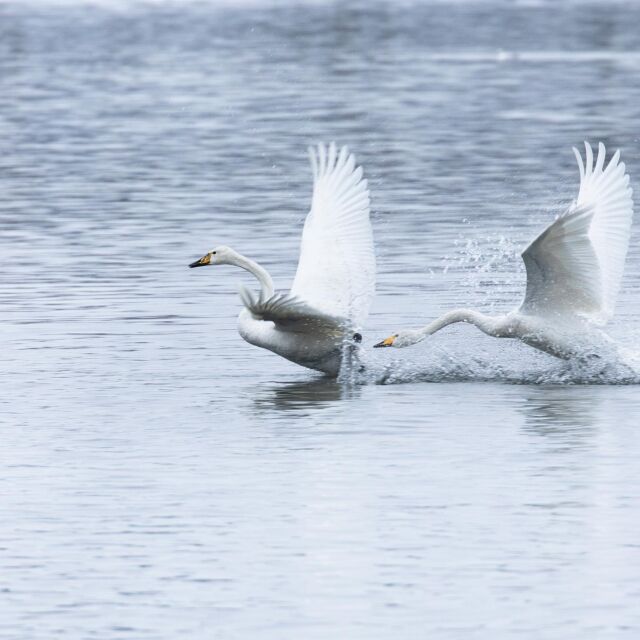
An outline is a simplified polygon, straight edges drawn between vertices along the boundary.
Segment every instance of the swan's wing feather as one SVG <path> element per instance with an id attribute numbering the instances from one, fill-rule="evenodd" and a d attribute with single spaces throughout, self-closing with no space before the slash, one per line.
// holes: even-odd
<path id="1" fill-rule="evenodd" d="M 537 315 L 582 313 L 589 314 L 599 309 L 601 296 L 601 283 L 599 278 L 593 277 L 592 272 L 597 266 L 597 258 L 589 238 L 589 229 L 592 223 L 593 208 L 577 208 L 568 210 L 538 236 L 522 254 L 527 274 L 527 283 L 525 299 L 520 310 L 526 313 Z"/>
<path id="2" fill-rule="evenodd" d="M 616 151 L 605 169 L 605 146 L 600 142 L 595 165 L 591 146 L 586 142 L 585 163 L 575 148 L 581 178 L 578 198 L 569 209 L 532 242 L 522 255 L 527 271 L 527 286 L 525 299 L 521 308 L 523 312 L 541 315 L 558 314 L 579 314 L 598 324 L 603 324 L 612 316 L 622 276 L 629 240 L 633 210 L 632 193 L 624 163 L 619 162 L 620 154 Z"/>
<path id="3" fill-rule="evenodd" d="M 311 209 L 306 219 L 302 237 L 299 262 L 291 293 L 319 311 L 334 317 L 346 318 L 354 325 L 363 325 L 375 293 L 375 258 L 372 231 L 369 214 L 369 193 L 366 180 L 362 180 L 362 168 L 356 166 L 354 157 L 345 146 L 338 150 L 332 142 L 327 149 L 323 144 L 309 150 L 314 181 Z"/>
<path id="4" fill-rule="evenodd" d="M 607 166 L 603 168 L 606 154 L 604 145 L 600 142 L 595 167 L 589 163 L 585 165 L 585 177 L 581 182 L 577 205 L 593 205 L 594 215 L 589 235 L 598 259 L 602 283 L 602 299 L 600 317 L 595 319 L 605 323 L 613 315 L 623 273 L 629 243 L 633 213 L 632 189 L 629 185 L 629 176 L 626 172 L 625 164 L 620 161 L 620 152 L 616 151 Z M 586 148 L 591 148 L 585 143 Z M 573 151 L 578 155 L 578 150 Z M 592 158 L 592 153 L 587 155 Z"/>
<path id="5" fill-rule="evenodd" d="M 265 300 L 255 298 L 251 292 L 245 288 L 241 286 L 240 293 L 244 305 L 255 319 L 274 322 L 277 328 L 284 331 L 299 332 L 342 334 L 347 328 L 350 323 L 347 319 L 334 316 L 322 312 L 309 305 L 306 301 L 291 295 L 277 293 Z"/>

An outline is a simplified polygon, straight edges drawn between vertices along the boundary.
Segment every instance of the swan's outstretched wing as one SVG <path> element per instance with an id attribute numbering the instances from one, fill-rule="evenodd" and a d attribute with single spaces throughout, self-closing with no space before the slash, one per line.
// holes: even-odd
<path id="1" fill-rule="evenodd" d="M 579 165 L 581 182 L 577 200 L 528 247 L 522 255 L 527 270 L 527 289 L 521 311 L 536 315 L 579 314 L 598 324 L 604 324 L 613 314 L 628 247 L 633 210 L 632 193 L 624 163 L 619 161 L 620 153 L 616 152 L 605 168 L 605 146 L 600 142 L 595 166 L 591 146 L 585 142 L 586 156 L 584 166 L 579 152 L 574 148 Z"/>
<path id="2" fill-rule="evenodd" d="M 336 335 L 341 335 L 348 327 L 349 321 L 343 318 L 333 316 L 329 314 L 325 314 L 310 306 L 304 301 L 294 296 L 286 294 L 275 294 L 267 300 L 256 299 L 250 291 L 241 286 L 240 293 L 244 305 L 256 319 L 274 322 L 279 330 L 300 333 L 308 332 L 317 335 L 321 333 Z"/>
<path id="3" fill-rule="evenodd" d="M 593 208 L 583 207 L 569 210 L 548 227 L 522 254 L 527 273 L 527 285 L 525 298 L 520 311 L 536 315 L 568 314 L 579 313 L 590 315 L 599 311 L 601 304 L 601 283 L 597 270 L 598 266 L 596 254 L 589 238 L 589 231 L 594 215 Z"/>
<path id="4" fill-rule="evenodd" d="M 323 144 L 309 150 L 314 179 L 311 209 L 305 222 L 302 238 L 299 262 L 291 293 L 322 313 L 347 319 L 354 325 L 361 326 L 367 317 L 375 291 L 375 258 L 372 231 L 369 216 L 369 193 L 366 180 L 362 180 L 362 167 L 356 167 L 354 156 L 344 146 L 338 151 L 333 142 L 327 149 Z"/>

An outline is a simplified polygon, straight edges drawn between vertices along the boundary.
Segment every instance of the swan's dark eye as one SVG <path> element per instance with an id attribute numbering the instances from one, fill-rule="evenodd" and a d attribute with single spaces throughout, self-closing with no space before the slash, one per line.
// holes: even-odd
<path id="1" fill-rule="evenodd" d="M 213 250 L 212 255 L 216 255 L 216 253 L 218 252 L 214 251 Z"/>
<path id="2" fill-rule="evenodd" d="M 353 338 L 354 342 L 359 343 L 363 342 L 362 341 L 362 335 L 359 333 L 354 333 Z"/>

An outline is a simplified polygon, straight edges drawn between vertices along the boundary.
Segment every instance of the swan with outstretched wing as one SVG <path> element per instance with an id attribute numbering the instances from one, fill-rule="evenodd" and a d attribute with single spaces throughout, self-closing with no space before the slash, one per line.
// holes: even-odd
<path id="1" fill-rule="evenodd" d="M 362 178 L 362 168 L 356 166 L 355 158 L 345 146 L 338 150 L 332 142 L 327 148 L 321 144 L 309 150 L 314 182 L 311 208 L 304 225 L 298 267 L 290 293 L 276 293 L 272 279 L 263 267 L 228 247 L 219 246 L 188 266 L 193 267 L 228 264 L 245 269 L 256 277 L 261 287 L 259 293 L 255 294 L 243 287 L 240 293 L 244 308 L 239 315 L 238 328 L 242 337 L 251 344 L 270 350 L 295 363 L 333 375 L 338 374 L 342 360 L 343 349 L 361 338 L 357 332 L 367 317 L 375 292 L 375 258 L 369 208 L 368 182 Z"/>
<path id="2" fill-rule="evenodd" d="M 624 267 L 629 241 L 633 211 L 632 190 L 629 185 L 629 177 L 617 150 L 605 167 L 606 149 L 600 142 L 595 163 L 591 146 L 585 142 L 585 163 L 578 150 L 574 148 L 580 171 L 580 186 L 577 200 L 529 245 L 522 255 L 527 275 L 526 291 L 523 303 L 517 310 L 502 316 L 489 316 L 473 310 L 461 309 L 450 311 L 421 329 L 400 331 L 374 346 L 379 347 L 405 347 L 423 340 L 428 336 L 453 323 L 462 322 L 473 324 L 486 334 L 496 337 L 516 338 L 533 347 L 564 359 L 582 355 L 600 355 L 611 346 L 611 341 L 600 329 L 613 315 Z"/>

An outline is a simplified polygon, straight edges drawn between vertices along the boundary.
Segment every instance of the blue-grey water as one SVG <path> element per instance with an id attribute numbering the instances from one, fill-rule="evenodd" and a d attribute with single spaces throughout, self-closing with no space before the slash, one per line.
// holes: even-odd
<path id="1" fill-rule="evenodd" d="M 620 149 L 640 194 L 640 6 L 624 2 L 368 2 L 344 3 L 4 1 L 0 3 L 0 321 L 2 340 L 0 416 L 0 637 L 8 639 L 401 639 L 636 639 L 640 633 L 640 393 L 638 385 L 585 373 L 512 342 L 489 339 L 470 327 L 451 328 L 414 349 L 369 352 L 398 374 L 391 384 L 344 385 L 327 379 L 244 343 L 236 331 L 239 283 L 253 283 L 231 266 L 189 271 L 187 264 L 219 244 L 227 244 L 261 262 L 285 290 L 295 270 L 300 232 L 311 192 L 305 146 L 321 140 L 350 144 L 370 181 L 378 263 L 378 293 L 365 334 L 365 348 L 402 326 L 422 324 L 453 305 L 506 311 L 521 299 L 525 276 L 518 252 L 576 195 L 578 174 L 570 147 L 586 139 Z M 640 219 L 636 222 L 612 336 L 632 350 L 640 337 Z"/>

